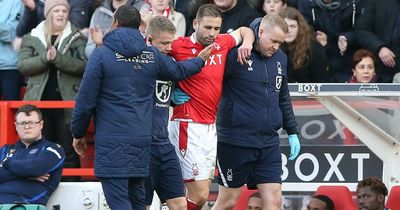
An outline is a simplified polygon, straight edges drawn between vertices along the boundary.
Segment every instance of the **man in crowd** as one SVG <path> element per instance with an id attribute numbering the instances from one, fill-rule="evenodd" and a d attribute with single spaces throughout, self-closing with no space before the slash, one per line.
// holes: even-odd
<path id="1" fill-rule="evenodd" d="M 357 188 L 356 193 L 357 191 L 357 198 L 358 208 L 361 210 L 365 209 L 372 210 L 390 210 L 387 208 L 385 208 L 385 196 L 389 195 L 388 194 L 388 191 L 385 185 L 381 180 L 376 177 L 369 177 L 365 179 L 358 182 Z"/>
<path id="2" fill-rule="evenodd" d="M 286 130 L 289 136 L 289 142 L 291 149 L 289 160 L 295 159 L 299 153 L 300 146 L 297 134 L 296 123 L 291 103 L 287 81 L 287 56 L 278 48 L 285 40 L 288 31 L 288 27 L 283 17 L 266 15 L 262 20 L 259 19 L 252 23 L 252 28 L 256 35 L 256 42 L 246 65 L 241 65 L 236 61 L 237 53 L 237 48 L 232 49 L 227 57 L 221 101 L 218 108 L 217 125 L 218 138 L 217 163 L 219 174 L 219 187 L 217 200 L 212 209 L 217 210 L 233 209 L 241 193 L 241 189 L 245 184 L 250 189 L 258 188 L 263 201 L 263 210 L 279 210 L 281 206 L 282 195 L 281 184 L 282 162 L 278 130 L 282 127 Z"/>
<path id="3" fill-rule="evenodd" d="M 71 129 L 74 137 L 73 145 L 75 150 L 79 155 L 83 155 L 85 146 L 84 136 L 87 130 L 90 120 L 94 116 L 95 134 L 95 175 L 99 178 L 108 204 L 112 210 L 120 210 L 145 209 L 144 186 L 145 179 L 149 174 L 149 163 L 152 123 L 153 97 L 157 78 L 161 78 L 177 80 L 186 78 L 200 71 L 211 52 L 211 47 L 197 58 L 190 59 L 184 65 L 176 63 L 172 59 L 168 59 L 155 48 L 147 46 L 138 29 L 141 22 L 139 10 L 129 5 L 121 5 L 114 13 L 112 24 L 112 31 L 105 35 L 103 45 L 95 49 L 88 61 L 79 91 L 77 95 L 72 117 Z"/>
<path id="4" fill-rule="evenodd" d="M 239 51 L 238 59 L 242 61 L 249 55 L 255 37 L 249 28 L 242 27 L 230 34 L 225 34 L 219 35 L 222 22 L 221 13 L 217 6 L 212 4 L 205 4 L 200 7 L 193 23 L 195 31 L 190 37 L 181 37 L 173 42 L 170 54 L 178 61 L 196 57 L 199 52 L 207 46 L 212 45 L 213 49 L 210 58 L 206 63 L 201 73 L 183 81 L 179 82 L 179 88 L 189 95 L 191 98 L 188 102 L 174 107 L 172 121 L 169 125 L 170 139 L 175 148 L 181 163 L 183 176 L 187 192 L 188 210 L 201 209 L 208 197 L 211 181 L 214 176 L 217 138 L 215 125 L 216 113 L 221 93 L 226 56 L 229 50 L 243 41 L 243 43 Z"/>
<path id="5" fill-rule="evenodd" d="M 246 210 L 261 210 L 263 209 L 263 205 L 261 196 L 259 192 L 257 192 L 250 195 L 250 197 L 248 199 L 247 206 Z"/>
<path id="6" fill-rule="evenodd" d="M 312 197 L 307 206 L 307 210 L 334 210 L 334 204 L 333 202 L 328 196 L 324 195 L 317 195 Z"/>
<path id="7" fill-rule="evenodd" d="M 63 148 L 59 145 L 44 139 L 41 132 L 43 127 L 42 113 L 36 106 L 27 104 L 20 107 L 15 114 L 15 122 L 16 130 L 20 139 L 16 144 L 10 145 L 6 145 L 1 148 L 0 165 L 0 204 L 17 202 L 46 205 L 47 201 L 58 185 L 61 179 L 63 165 L 65 157 Z"/>
<path id="8" fill-rule="evenodd" d="M 377 73 L 384 82 L 393 82 L 393 76 L 400 71 L 400 15 L 400 2 L 397 0 L 382 0 L 378 1 L 372 0 L 366 0 L 359 19 L 356 25 L 356 30 L 355 32 L 357 41 L 360 43 L 361 47 L 366 48 L 375 53 L 375 54 L 379 59 L 377 63 Z"/>

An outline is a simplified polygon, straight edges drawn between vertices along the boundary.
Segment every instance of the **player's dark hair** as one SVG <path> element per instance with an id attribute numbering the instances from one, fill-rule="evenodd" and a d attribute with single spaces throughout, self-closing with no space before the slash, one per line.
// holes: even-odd
<path id="1" fill-rule="evenodd" d="M 218 17 L 222 17 L 222 14 L 220 9 L 214 4 L 205 4 L 201 6 L 200 6 L 198 10 L 196 15 L 196 19 L 198 20 L 204 17 L 214 17 L 214 18 Z"/>

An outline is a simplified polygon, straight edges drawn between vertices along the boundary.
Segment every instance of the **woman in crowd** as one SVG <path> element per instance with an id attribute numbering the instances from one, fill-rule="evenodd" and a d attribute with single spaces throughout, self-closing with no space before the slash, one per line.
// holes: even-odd
<path id="1" fill-rule="evenodd" d="M 352 59 L 352 68 L 353 74 L 349 81 L 347 82 L 352 83 L 367 83 L 380 82 L 376 74 L 375 69 L 375 65 L 376 59 L 373 53 L 370 51 L 366 49 L 360 49 L 355 52 Z"/>
<path id="2" fill-rule="evenodd" d="M 18 63 L 18 67 L 21 73 L 28 78 L 24 100 L 60 101 L 63 100 L 73 100 L 78 90 L 85 67 L 86 63 L 86 59 L 84 53 L 86 38 L 80 33 L 78 28 L 72 25 L 69 20 L 69 11 L 70 7 L 67 0 L 52 0 L 45 2 L 44 11 L 45 20 L 42 22 L 28 34 L 23 37 Z M 66 154 L 66 160 L 65 167 L 79 167 L 79 159 L 72 147 L 72 137 L 69 131 L 71 109 L 43 109 L 43 115 L 44 125 L 43 132 L 45 137 L 50 140 L 55 141 L 63 146 Z"/>
<path id="3" fill-rule="evenodd" d="M 149 4 L 145 4 L 141 7 L 140 12 L 144 21 L 147 22 L 150 20 L 151 16 L 162 15 L 166 17 L 173 23 L 176 28 L 176 32 L 175 37 L 185 36 L 186 28 L 186 23 L 185 18 L 182 13 L 180 13 L 174 10 L 173 7 L 171 0 L 148 0 Z"/>
<path id="4" fill-rule="evenodd" d="M 285 52 L 287 53 L 289 61 L 288 70 L 288 78 L 289 82 L 311 83 L 314 82 L 328 82 L 329 80 L 328 64 L 324 48 L 314 39 L 312 30 L 300 12 L 294 8 L 288 7 L 279 14 L 286 20 L 289 30 L 285 43 L 282 47 Z"/>

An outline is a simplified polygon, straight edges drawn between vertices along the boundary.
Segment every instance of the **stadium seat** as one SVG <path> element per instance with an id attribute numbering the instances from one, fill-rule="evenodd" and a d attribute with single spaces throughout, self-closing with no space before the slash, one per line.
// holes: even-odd
<path id="1" fill-rule="evenodd" d="M 395 210 L 400 209 L 400 186 L 393 186 L 391 189 L 386 203 L 386 207 Z"/>
<path id="2" fill-rule="evenodd" d="M 331 198 L 334 203 L 335 207 L 335 210 L 355 210 L 357 209 L 356 204 L 353 199 L 352 196 L 351 192 L 349 190 L 346 186 L 320 186 L 315 193 L 315 195 L 325 195 Z"/>
<path id="3" fill-rule="evenodd" d="M 256 190 L 248 190 L 246 185 L 242 189 L 241 194 L 235 207 L 233 210 L 246 210 L 247 206 L 247 202 L 249 197 L 254 193 L 258 191 Z"/>

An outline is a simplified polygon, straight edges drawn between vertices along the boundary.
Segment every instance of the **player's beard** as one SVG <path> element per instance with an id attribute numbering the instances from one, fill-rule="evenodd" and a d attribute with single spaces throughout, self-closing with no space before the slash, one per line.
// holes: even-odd
<path id="1" fill-rule="evenodd" d="M 209 37 L 197 36 L 198 41 L 197 39 L 197 41 L 201 43 L 202 45 L 206 47 L 207 46 L 208 46 L 213 43 L 214 43 L 215 39 L 214 37 Z"/>

